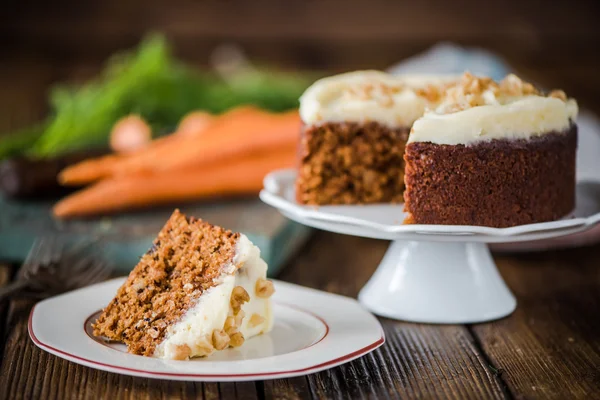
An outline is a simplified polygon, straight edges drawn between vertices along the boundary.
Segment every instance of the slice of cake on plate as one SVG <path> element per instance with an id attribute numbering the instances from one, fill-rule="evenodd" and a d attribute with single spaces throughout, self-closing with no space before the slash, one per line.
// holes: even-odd
<path id="1" fill-rule="evenodd" d="M 556 220 L 570 213 L 575 206 L 577 130 L 575 119 L 578 109 L 575 101 L 567 98 L 563 91 L 554 91 L 545 96 L 528 83 L 511 74 L 498 84 L 488 78 L 479 78 L 466 73 L 459 84 L 447 90 L 439 106 L 428 112 L 414 123 L 406 146 L 405 195 L 405 211 L 409 213 L 406 223 L 429 224 L 475 225 L 505 227 Z"/>
<path id="2" fill-rule="evenodd" d="M 298 202 L 304 204 L 361 204 L 383 202 L 402 202 L 404 187 L 404 149 L 411 126 L 416 119 L 422 116 L 426 108 L 435 106 L 447 85 L 456 81 L 459 77 L 441 76 L 394 76 L 378 71 L 358 71 L 321 79 L 308 88 L 300 100 L 300 113 L 303 124 L 299 149 L 300 164 L 296 186 L 296 197 Z"/>
<path id="3" fill-rule="evenodd" d="M 176 210 L 156 238 L 151 249 L 144 255 L 94 325 L 94 334 L 108 339 L 125 343 L 130 353 L 153 357 L 180 360 L 209 355 L 215 351 L 239 346 L 253 336 L 270 331 L 273 325 L 273 315 L 270 297 L 274 291 L 272 283 L 266 279 L 267 264 L 260 258 L 260 251 L 245 235 L 229 231 L 198 219 L 188 218 Z"/>

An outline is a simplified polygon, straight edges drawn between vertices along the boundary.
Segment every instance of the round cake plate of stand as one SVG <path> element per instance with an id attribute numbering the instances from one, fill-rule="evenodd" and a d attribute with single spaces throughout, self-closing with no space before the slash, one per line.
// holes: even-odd
<path id="1" fill-rule="evenodd" d="M 266 175 L 260 196 L 261 200 L 277 209 L 285 216 L 304 225 L 337 233 L 392 241 L 377 270 L 359 293 L 359 301 L 368 309 L 377 315 L 411 322 L 456 324 L 485 322 L 510 315 L 516 307 L 516 299 L 499 274 L 487 244 L 528 241 L 552 238 L 585 231 L 600 223 L 600 182 L 577 182 L 577 206 L 570 215 L 556 221 L 504 228 L 450 225 L 402 225 L 405 216 L 402 204 L 349 205 L 337 206 L 309 206 L 296 203 L 294 191 L 295 170 L 279 170 Z"/>

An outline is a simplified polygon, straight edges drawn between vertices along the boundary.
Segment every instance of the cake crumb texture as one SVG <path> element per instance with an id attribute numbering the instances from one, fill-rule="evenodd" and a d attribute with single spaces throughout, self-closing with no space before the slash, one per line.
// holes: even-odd
<path id="1" fill-rule="evenodd" d="M 226 266 L 230 266 L 235 254 L 235 246 L 240 234 L 209 224 L 199 219 L 189 218 L 176 210 L 159 233 L 150 250 L 144 254 L 125 282 L 119 289 L 115 297 L 102 313 L 94 325 L 94 335 L 125 343 L 130 353 L 148 356 L 152 356 L 157 345 L 164 339 L 167 327 L 178 321 L 187 310 L 194 305 L 203 292 L 216 284 L 215 280 L 223 273 Z M 181 357 L 185 359 L 188 349 L 181 348 Z M 218 337 L 219 348 L 224 340 Z"/>
<path id="2" fill-rule="evenodd" d="M 326 204 L 362 204 L 382 202 L 402 202 L 402 195 L 404 187 L 404 164 L 403 157 L 405 145 L 408 138 L 409 128 L 392 128 L 373 122 L 363 124 L 355 123 L 334 123 L 330 122 L 319 125 L 307 125 L 303 127 L 299 148 L 299 174 L 296 183 L 296 195 L 298 203 L 319 205 Z"/>
<path id="3" fill-rule="evenodd" d="M 443 145 L 426 142 L 409 143 L 406 148 L 406 173 L 405 210 L 409 215 L 404 223 L 458 225 L 472 225 L 496 227 L 507 227 L 555 220 L 565 216 L 575 208 L 575 159 L 577 143 L 577 128 L 572 124 L 568 132 L 554 132 L 527 140 L 514 140 L 498 139 L 469 146 L 461 145 Z"/>

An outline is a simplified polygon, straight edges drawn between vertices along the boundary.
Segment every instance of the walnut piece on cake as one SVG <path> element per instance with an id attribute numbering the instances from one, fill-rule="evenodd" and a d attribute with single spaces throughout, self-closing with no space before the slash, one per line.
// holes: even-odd
<path id="1" fill-rule="evenodd" d="M 543 94 L 532 84 L 523 80 L 514 74 L 508 74 L 501 82 L 496 82 L 488 77 L 478 77 L 466 72 L 457 84 L 447 87 L 444 92 L 440 97 L 440 105 L 434 110 L 438 114 L 449 114 L 475 107 L 485 105 L 501 105 L 530 96 L 543 96 Z M 553 90 L 546 96 L 560 99 L 566 102 L 567 98 L 566 94 L 561 90 Z"/>

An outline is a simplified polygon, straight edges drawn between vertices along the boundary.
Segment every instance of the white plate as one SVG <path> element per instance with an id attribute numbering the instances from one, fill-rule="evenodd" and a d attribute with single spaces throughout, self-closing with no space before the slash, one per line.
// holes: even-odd
<path id="1" fill-rule="evenodd" d="M 205 358 L 182 361 L 161 360 L 127 353 L 124 345 L 106 343 L 91 334 L 91 324 L 99 312 L 113 297 L 125 278 L 119 278 L 48 299 L 39 303 L 32 309 L 29 320 L 29 335 L 37 346 L 57 356 L 79 364 L 106 371 L 135 376 L 175 380 L 198 381 L 241 381 L 283 378 L 313 373 L 339 365 L 369 353 L 384 343 L 384 335 L 379 321 L 353 299 L 274 280 L 276 292 L 273 298 L 274 303 L 275 325 L 270 333 L 252 338 L 239 348 L 222 351 Z"/>

